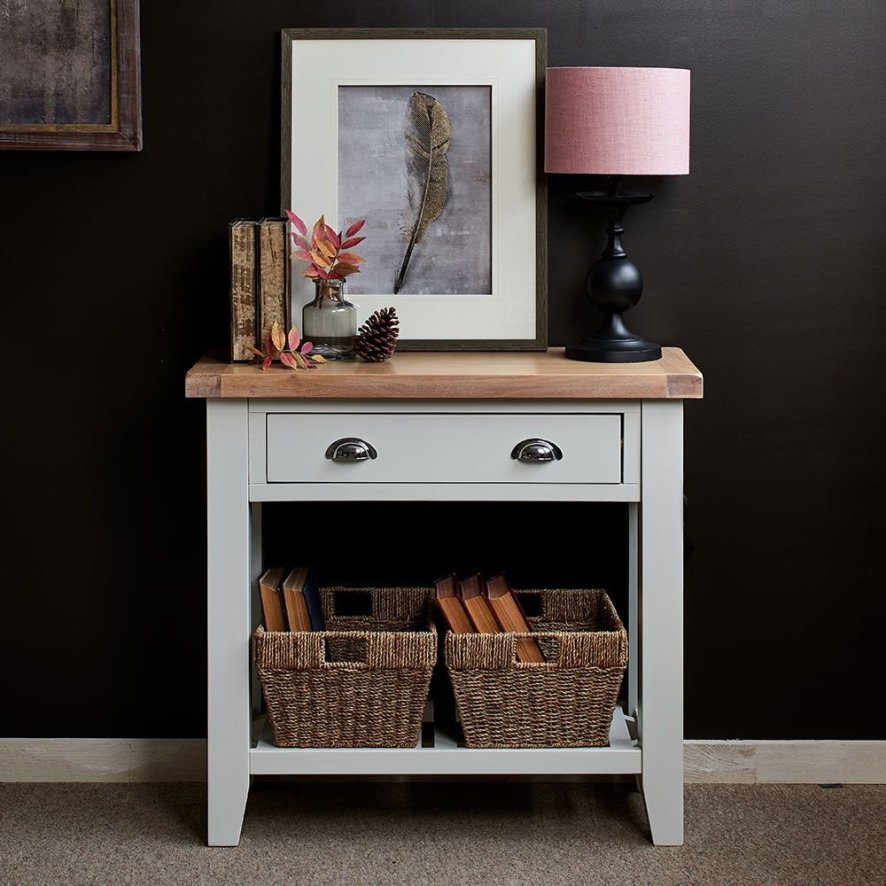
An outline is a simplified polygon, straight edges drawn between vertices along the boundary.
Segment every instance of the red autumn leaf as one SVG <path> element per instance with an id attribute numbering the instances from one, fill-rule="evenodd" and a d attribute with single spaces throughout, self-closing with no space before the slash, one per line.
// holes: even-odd
<path id="1" fill-rule="evenodd" d="M 304 354 L 308 354 L 312 351 L 314 346 L 312 342 L 304 342 L 301 348 L 300 353 Z"/>
<path id="2" fill-rule="evenodd" d="M 310 249 L 310 245 L 304 236 L 293 233 L 291 235 L 293 241 L 296 245 L 302 249 L 309 251 Z"/>
<path id="3" fill-rule="evenodd" d="M 292 253 L 291 257 L 300 260 L 309 262 L 313 261 L 312 255 L 308 252 L 304 250 L 299 250 Z"/>
<path id="4" fill-rule="evenodd" d="M 345 233 L 345 237 L 349 238 L 355 235 L 359 231 L 360 231 L 365 224 L 365 219 L 361 219 L 349 226 Z"/>
<path id="5" fill-rule="evenodd" d="M 269 355 L 264 358 L 262 365 L 262 369 L 264 370 L 270 367 L 273 362 L 273 358 Z"/>
<path id="6" fill-rule="evenodd" d="M 307 234 L 307 228 L 303 220 L 292 211 L 287 209 L 285 213 L 291 223 L 298 231 L 303 236 Z"/>
<path id="7" fill-rule="evenodd" d="M 289 367 L 293 369 L 297 369 L 298 367 L 296 359 L 294 355 L 288 352 L 284 352 L 280 354 L 280 362 Z"/>
<path id="8" fill-rule="evenodd" d="M 289 350 L 294 351 L 297 349 L 300 342 L 300 334 L 297 327 L 292 327 L 289 332 L 287 339 Z"/>
<path id="9" fill-rule="evenodd" d="M 354 265 L 344 264 L 338 264 L 333 268 L 334 272 L 342 277 L 346 277 L 355 273 L 359 273 L 360 269 Z"/>
<path id="10" fill-rule="evenodd" d="M 365 237 L 355 237 L 345 240 L 341 245 L 341 249 L 344 250 L 352 248 L 365 240 Z"/>
<path id="11" fill-rule="evenodd" d="M 337 272 L 333 270 L 329 272 L 328 279 L 332 280 L 336 280 L 345 279 Z"/>
<path id="12" fill-rule="evenodd" d="M 331 243 L 334 248 L 338 249 L 341 243 L 341 239 L 334 229 L 327 224 L 325 227 L 326 240 Z"/>
<path id="13" fill-rule="evenodd" d="M 351 252 L 343 252 L 338 255 L 337 258 L 339 262 L 350 265 L 357 265 L 364 261 L 363 257 Z"/>
<path id="14" fill-rule="evenodd" d="M 315 266 L 317 271 L 317 276 L 323 279 L 328 279 L 329 275 L 328 271 L 321 268 Z"/>
<path id="15" fill-rule="evenodd" d="M 320 276 L 318 268 L 317 269 L 312 263 L 303 273 L 303 277 L 315 278 Z"/>

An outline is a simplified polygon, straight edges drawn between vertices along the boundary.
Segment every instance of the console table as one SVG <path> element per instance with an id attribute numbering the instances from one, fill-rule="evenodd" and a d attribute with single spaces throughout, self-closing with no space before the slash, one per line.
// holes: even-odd
<path id="1" fill-rule="evenodd" d="M 659 361 L 633 364 L 596 364 L 566 360 L 560 348 L 541 353 L 401 353 L 381 365 L 341 361 L 306 371 L 227 364 L 205 357 L 187 374 L 186 396 L 207 399 L 208 659 L 208 841 L 210 845 L 237 845 L 253 774 L 636 774 L 640 780 L 654 844 L 679 845 L 683 841 L 682 692 L 682 595 L 683 573 L 682 488 L 682 402 L 702 397 L 702 375 L 679 349 L 666 348 Z M 608 748 L 475 750 L 460 747 L 438 732 L 433 746 L 410 749 L 281 749 L 264 734 L 252 735 L 250 639 L 257 617 L 252 604 L 257 577 L 261 574 L 262 502 L 320 500 L 606 501 L 628 503 L 629 522 L 627 710 L 615 709 Z M 332 458 L 330 444 L 347 437 L 370 444 L 377 456 Z M 541 440 L 522 461 L 516 443 Z"/>

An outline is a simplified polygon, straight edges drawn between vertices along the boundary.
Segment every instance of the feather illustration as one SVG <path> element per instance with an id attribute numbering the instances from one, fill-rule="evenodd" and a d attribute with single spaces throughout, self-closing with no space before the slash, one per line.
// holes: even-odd
<path id="1" fill-rule="evenodd" d="M 451 139 L 450 119 L 445 108 L 435 97 L 416 91 L 410 98 L 405 130 L 407 178 L 408 182 L 407 207 L 404 218 L 408 244 L 393 290 L 395 294 L 400 291 L 415 245 L 420 243 L 430 224 L 439 218 L 446 204 L 448 193 L 448 165 L 446 155 Z"/>

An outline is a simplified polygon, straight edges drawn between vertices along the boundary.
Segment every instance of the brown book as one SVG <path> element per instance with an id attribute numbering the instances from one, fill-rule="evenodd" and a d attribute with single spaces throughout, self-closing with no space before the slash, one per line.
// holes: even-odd
<path id="1" fill-rule="evenodd" d="M 287 219 L 271 218 L 262 218 L 258 224 L 258 295 L 257 299 L 258 309 L 260 341 L 264 342 L 270 335 L 274 323 L 278 323 L 285 334 L 289 329 L 289 254 L 287 240 Z"/>
<path id="2" fill-rule="evenodd" d="M 265 629 L 269 631 L 287 631 L 279 587 L 284 575 L 285 569 L 281 567 L 266 570 L 259 580 L 259 584 Z"/>
<path id="3" fill-rule="evenodd" d="M 457 583 L 454 576 L 448 576 L 435 582 L 437 604 L 450 630 L 454 633 L 474 633 L 474 628 L 461 600 L 457 597 Z"/>
<path id="4" fill-rule="evenodd" d="M 230 345 L 229 362 L 245 362 L 253 360 L 255 356 L 247 349 L 256 345 L 257 332 L 256 319 L 256 224 L 254 220 L 236 219 L 229 223 L 228 230 L 230 269 Z"/>
<path id="5" fill-rule="evenodd" d="M 504 575 L 496 575 L 487 581 L 487 595 L 489 604 L 498 623 L 504 632 L 527 633 L 531 631 L 518 600 L 511 590 Z M 529 638 L 522 638 L 517 641 L 517 660 L 521 662 L 544 662 L 545 658 L 537 641 Z"/>
<path id="6" fill-rule="evenodd" d="M 309 567 L 300 567 L 290 571 L 283 581 L 282 586 L 283 601 L 290 631 L 310 631 L 312 627 L 307 603 L 304 592 L 309 570 Z"/>
<path id="7" fill-rule="evenodd" d="M 474 575 L 460 583 L 460 597 L 467 612 L 477 632 L 482 633 L 499 633 L 500 629 L 491 609 L 488 601 L 484 595 L 484 584 L 482 578 L 478 575 Z"/>

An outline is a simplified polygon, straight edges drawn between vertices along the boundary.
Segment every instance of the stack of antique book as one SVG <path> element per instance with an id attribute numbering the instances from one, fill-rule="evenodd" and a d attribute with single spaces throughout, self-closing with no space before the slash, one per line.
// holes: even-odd
<path id="1" fill-rule="evenodd" d="M 448 627 L 453 633 L 529 633 L 531 630 L 518 599 L 511 590 L 503 575 L 496 575 L 485 582 L 480 575 L 474 575 L 460 582 L 454 575 L 436 581 L 436 601 Z M 545 658 L 537 641 L 530 638 L 519 638 L 516 647 L 517 660 L 523 662 L 544 662 Z"/>
<path id="2" fill-rule="evenodd" d="M 230 267 L 230 313 L 231 343 L 229 355 L 230 362 L 249 362 L 255 358 L 249 348 L 259 347 L 269 338 L 272 327 L 276 322 L 284 331 L 290 327 L 288 235 L 286 218 L 241 219 L 230 221 L 228 228 Z"/>
<path id="3" fill-rule="evenodd" d="M 265 629 L 272 632 L 291 631 L 325 631 L 325 622 L 314 571 L 311 567 L 302 566 L 289 569 L 280 566 L 266 570 L 259 579 L 259 585 Z"/>

